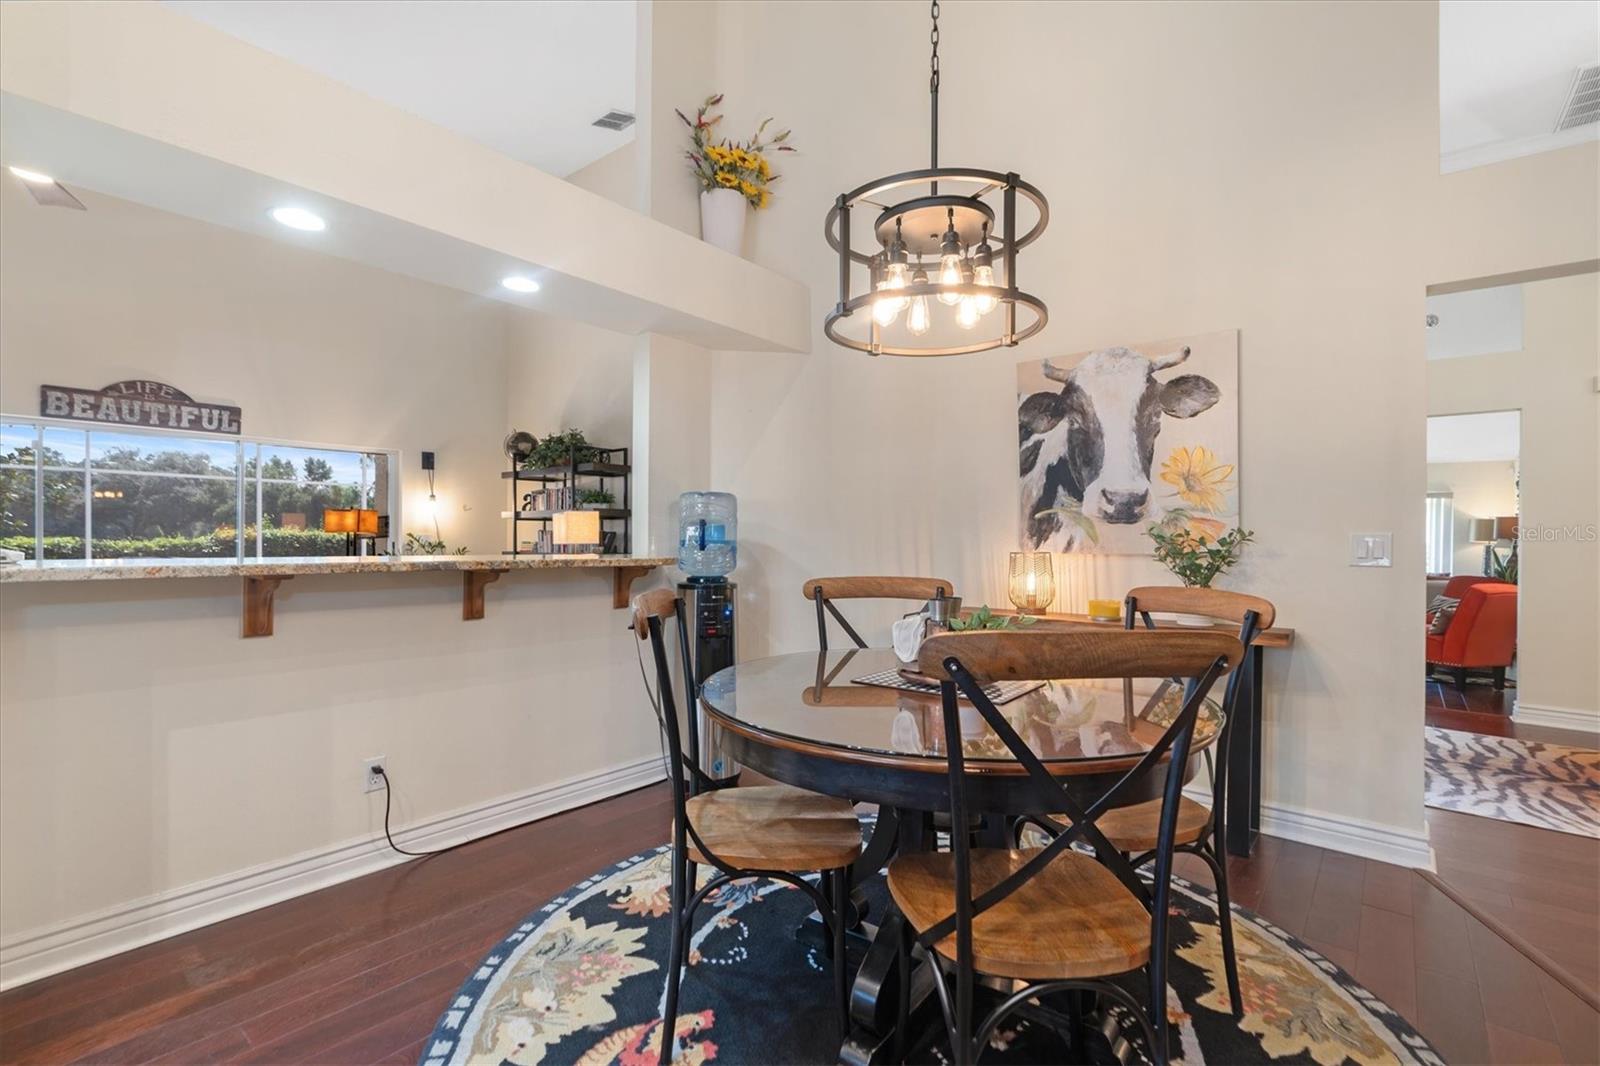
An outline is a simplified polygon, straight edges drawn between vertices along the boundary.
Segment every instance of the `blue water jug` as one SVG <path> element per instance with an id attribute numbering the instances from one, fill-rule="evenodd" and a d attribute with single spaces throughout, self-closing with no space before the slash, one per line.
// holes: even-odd
<path id="1" fill-rule="evenodd" d="M 721 582 L 735 567 L 737 508 L 735 495 L 719 492 L 687 492 L 679 497 L 680 520 L 678 546 L 678 566 L 692 582 L 707 583 Z"/>

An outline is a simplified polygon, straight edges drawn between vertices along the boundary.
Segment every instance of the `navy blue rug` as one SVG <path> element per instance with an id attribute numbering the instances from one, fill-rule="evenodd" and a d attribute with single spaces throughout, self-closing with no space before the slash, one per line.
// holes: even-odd
<path id="1" fill-rule="evenodd" d="M 668 848 L 662 848 L 626 859 L 573 886 L 528 917 L 492 950 L 449 1002 L 424 1049 L 423 1065 L 571 1063 L 587 1066 L 654 1064 L 662 1032 L 663 971 L 668 949 Z M 1176 1063 L 1443 1063 L 1426 1041 L 1394 1011 L 1331 962 L 1258 916 L 1235 907 L 1235 933 L 1246 1016 L 1236 1021 L 1229 1012 L 1213 895 L 1201 887 L 1180 881 L 1173 897 L 1173 957 L 1169 1001 Z M 728 885 L 699 910 L 673 1034 L 678 1063 L 834 1063 L 839 1043 L 826 958 L 794 934 L 812 906 L 802 893 L 790 886 L 754 881 Z M 1002 1024 L 981 1060 L 985 1063 L 1064 1062 L 1069 1051 L 1054 1030 L 1015 1019 Z M 1114 1061 L 1109 1043 L 1096 1036 L 1080 1055 L 1094 1061 Z M 882 877 L 867 886 L 874 913 L 883 913 Z M 943 1061 L 943 1049 L 935 1047 L 927 1061 Z"/>

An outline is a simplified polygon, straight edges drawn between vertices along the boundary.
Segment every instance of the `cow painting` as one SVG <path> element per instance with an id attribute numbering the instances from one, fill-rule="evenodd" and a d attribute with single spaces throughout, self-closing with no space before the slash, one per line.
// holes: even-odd
<path id="1" fill-rule="evenodd" d="M 1192 452 L 1182 444 L 1195 443 L 1194 455 L 1237 454 L 1236 404 L 1232 396 L 1236 378 L 1237 334 L 1230 332 L 1147 350 L 1163 353 L 1151 356 L 1125 346 L 1097 350 L 1076 359 L 1051 360 L 1019 366 L 1019 428 L 1022 541 L 1031 550 L 1091 549 L 1147 553 L 1144 528 L 1176 508 L 1186 515 L 1194 508 L 1182 482 Z M 1197 345 L 1204 343 L 1220 382 L 1188 365 Z M 1152 466 L 1157 461 L 1158 442 L 1166 462 L 1153 484 Z M 1219 407 L 1227 391 L 1224 415 L 1188 422 Z M 1224 494 L 1208 492 L 1206 500 L 1226 500 Z M 1047 384 L 1050 388 L 1025 391 L 1033 383 Z"/>

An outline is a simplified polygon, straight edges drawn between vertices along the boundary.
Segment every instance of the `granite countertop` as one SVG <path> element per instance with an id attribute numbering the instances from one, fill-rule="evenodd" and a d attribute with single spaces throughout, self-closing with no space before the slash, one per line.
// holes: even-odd
<path id="1" fill-rule="evenodd" d="M 292 557 L 247 560 L 208 558 L 144 560 L 51 560 L 0 565 L 0 583 L 32 583 L 160 578 L 257 577 L 327 574 L 592 568 L 655 567 L 675 564 L 676 558 L 611 555 L 589 558 L 562 556 L 449 555 L 368 556 Z"/>

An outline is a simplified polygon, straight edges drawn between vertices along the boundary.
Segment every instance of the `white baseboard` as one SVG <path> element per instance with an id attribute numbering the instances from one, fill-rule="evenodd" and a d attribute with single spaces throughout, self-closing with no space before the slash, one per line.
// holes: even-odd
<path id="1" fill-rule="evenodd" d="M 1372 859 L 1408 868 L 1435 869 L 1435 859 L 1425 826 L 1421 831 L 1409 831 L 1391 825 L 1264 802 L 1261 807 L 1260 830 L 1262 834 Z M 1184 790 L 1191 798 L 1209 805 L 1212 797 L 1209 786 L 1191 786 Z"/>
<path id="2" fill-rule="evenodd" d="M 391 851 L 382 838 L 363 837 L 157 894 L 35 930 L 24 931 L 0 943 L 0 989 L 9 988 L 407 861 L 406 857 Z M 663 780 L 662 759 L 651 756 L 445 814 L 405 827 L 402 844 L 420 850 L 431 850 L 471 840 Z"/>
<path id="3" fill-rule="evenodd" d="M 1592 733 L 1600 733 L 1600 711 L 1531 704 L 1518 700 L 1514 706 L 1512 717 L 1515 722 L 1529 725 L 1574 730 Z"/>
<path id="4" fill-rule="evenodd" d="M 1261 812 L 1261 833 L 1410 868 L 1435 869 L 1435 859 L 1426 828 L 1419 830 L 1407 830 L 1391 825 L 1315 811 L 1264 803 Z"/>

